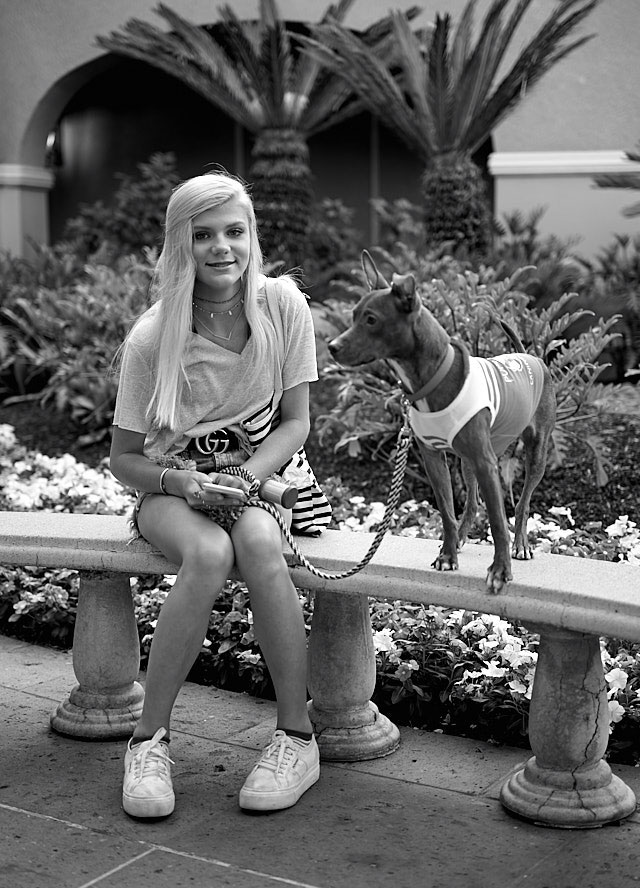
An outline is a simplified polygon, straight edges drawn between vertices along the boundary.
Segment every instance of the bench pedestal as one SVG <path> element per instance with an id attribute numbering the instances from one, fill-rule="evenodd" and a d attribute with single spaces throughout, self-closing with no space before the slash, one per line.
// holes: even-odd
<path id="1" fill-rule="evenodd" d="M 607 695 L 598 637 L 549 627 L 530 627 L 540 633 L 540 644 L 529 717 L 529 738 L 534 755 L 523 768 L 510 778 L 502 788 L 501 801 L 507 809 L 538 824 L 566 828 L 593 828 L 625 818 L 635 811 L 636 801 L 633 791 L 614 774 L 603 759 L 608 743 L 609 716 Z"/>
<path id="2" fill-rule="evenodd" d="M 62 702 L 51 717 L 51 726 L 57 733 L 82 739 L 107 740 L 130 737 L 142 710 L 143 689 L 136 680 L 139 669 L 139 641 L 132 600 L 129 578 L 124 574 L 81 571 L 77 613 L 73 649 L 73 664 L 78 684 L 71 692 L 68 699 Z"/>
<path id="3" fill-rule="evenodd" d="M 323 760 L 356 761 L 377 758 L 390 754 L 398 748 L 400 739 L 398 728 L 384 715 L 370 699 L 375 688 L 376 668 L 371 625 L 367 598 L 361 595 L 324 590 L 315 597 L 309 648 L 309 684 L 312 700 L 308 709 Z"/>

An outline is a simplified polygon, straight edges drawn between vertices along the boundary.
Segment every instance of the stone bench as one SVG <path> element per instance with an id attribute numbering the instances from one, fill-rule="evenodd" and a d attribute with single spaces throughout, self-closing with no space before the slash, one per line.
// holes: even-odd
<path id="1" fill-rule="evenodd" d="M 577 828 L 597 826 L 622 819 L 635 811 L 635 795 L 603 759 L 608 741 L 608 704 L 598 637 L 603 635 L 640 642 L 640 599 L 636 567 L 571 557 L 540 555 L 532 562 L 514 564 L 515 579 L 502 595 L 488 596 L 483 583 L 492 550 L 485 546 L 467 545 L 461 556 L 461 571 L 440 573 L 430 567 L 440 545 L 436 542 L 387 535 L 372 562 L 361 572 L 341 581 L 322 580 L 296 564 L 290 551 L 287 555 L 295 585 L 316 592 L 309 646 L 311 713 L 324 760 L 352 761 L 388 755 L 398 747 L 399 731 L 370 701 L 375 685 L 375 659 L 367 596 L 462 608 L 523 622 L 540 634 L 539 654 L 530 709 L 529 734 L 533 757 L 504 783 L 500 797 L 506 809 L 540 824 Z M 81 574 L 73 659 L 78 684 L 51 717 L 52 728 L 65 735 L 90 739 L 128 737 L 141 708 L 143 690 L 136 680 L 139 669 L 139 645 L 129 581 L 130 575 L 175 573 L 177 569 L 143 540 L 131 542 L 126 521 L 123 517 L 52 513 L 0 512 L 0 563 L 77 569 Z M 301 548 L 313 564 L 337 573 L 357 563 L 368 549 L 373 535 L 329 530 L 317 539 L 300 539 Z"/>

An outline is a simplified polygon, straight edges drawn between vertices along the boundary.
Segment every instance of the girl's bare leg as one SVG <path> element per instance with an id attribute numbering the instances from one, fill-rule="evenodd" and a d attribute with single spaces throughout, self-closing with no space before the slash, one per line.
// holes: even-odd
<path id="1" fill-rule="evenodd" d="M 202 646 L 213 605 L 234 564 L 234 550 L 229 535 L 203 514 L 191 509 L 184 500 L 175 497 L 153 496 L 143 502 L 138 518 L 139 530 L 149 542 L 160 549 L 169 560 L 180 567 L 174 586 L 161 608 L 151 647 L 145 687 L 145 698 L 141 717 L 134 731 L 134 738 L 152 736 L 160 726 L 170 732 L 171 711 L 178 693 Z"/>
<path id="2" fill-rule="evenodd" d="M 304 732 L 313 732 L 307 709 L 307 645 L 303 614 L 297 592 L 290 578 L 288 568 L 282 554 L 281 530 L 273 517 L 260 508 L 250 508 L 241 516 L 232 529 L 232 536 L 237 566 L 249 590 L 256 634 L 276 691 L 278 718 L 278 728 Z"/>

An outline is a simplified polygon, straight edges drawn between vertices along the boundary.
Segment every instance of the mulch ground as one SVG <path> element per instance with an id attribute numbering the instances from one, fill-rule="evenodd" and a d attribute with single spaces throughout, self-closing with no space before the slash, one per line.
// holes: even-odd
<path id="1" fill-rule="evenodd" d="M 605 400 L 605 412 L 595 419 L 574 424 L 575 443 L 558 468 L 548 470 L 532 498 L 532 511 L 544 514 L 553 506 L 569 506 L 579 527 L 591 522 L 612 523 L 619 516 L 625 514 L 640 522 L 640 386 L 629 385 Z M 82 448 L 78 442 L 84 430 L 73 425 L 67 417 L 50 408 L 43 409 L 33 402 L 0 406 L 0 422 L 13 425 L 21 444 L 52 456 L 70 453 L 88 465 L 95 465 L 109 453 L 107 441 Z M 319 481 L 337 477 L 356 495 L 363 495 L 367 501 L 386 501 L 391 477 L 391 467 L 385 462 L 366 457 L 353 459 L 341 451 L 336 452 L 331 442 L 320 445 L 313 431 L 305 449 Z M 605 485 L 599 485 L 594 457 L 585 442 L 588 436 L 597 436 L 603 452 L 608 479 Z M 404 496 L 418 500 L 433 500 L 426 480 L 412 476 L 405 483 Z M 326 394 L 318 383 L 312 388 L 312 416 L 327 409 Z M 421 473 L 417 462 L 412 465 L 415 472 Z"/>

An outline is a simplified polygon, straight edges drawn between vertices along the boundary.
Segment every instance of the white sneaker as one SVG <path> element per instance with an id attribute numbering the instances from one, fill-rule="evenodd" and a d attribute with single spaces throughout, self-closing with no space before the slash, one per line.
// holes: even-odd
<path id="1" fill-rule="evenodd" d="M 240 792 L 239 801 L 241 809 L 263 811 L 278 810 L 293 806 L 298 800 L 319 778 L 319 752 L 315 737 L 307 742 L 288 736 L 284 731 L 276 730 L 270 744 L 264 751 L 260 759 L 247 778 Z"/>
<path id="2" fill-rule="evenodd" d="M 167 732 L 161 727 L 150 740 L 144 741 L 133 746 L 130 739 L 126 752 L 122 802 L 125 812 L 134 817 L 144 818 L 163 817 L 173 813 L 175 800 L 171 777 L 171 760 L 168 753 L 168 743 L 161 740 Z"/>

